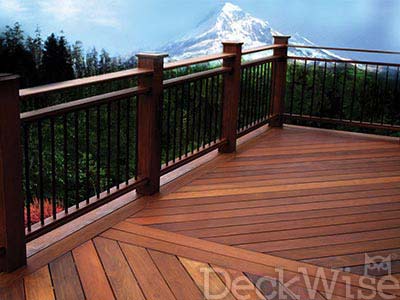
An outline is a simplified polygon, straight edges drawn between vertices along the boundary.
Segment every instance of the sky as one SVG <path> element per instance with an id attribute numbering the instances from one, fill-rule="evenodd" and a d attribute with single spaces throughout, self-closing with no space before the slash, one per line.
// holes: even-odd
<path id="1" fill-rule="evenodd" d="M 199 0 L 195 1 L 181 0 L 0 0 L 0 27 L 19 21 L 27 33 L 32 33 L 39 25 L 44 35 L 63 32 L 70 42 L 81 40 L 86 48 L 94 46 L 104 48 L 113 54 L 127 55 L 139 51 L 154 50 L 185 35 L 193 29 L 211 12 L 222 6 L 224 0 Z M 254 16 L 268 21 L 273 28 L 285 34 L 299 33 L 317 44 L 327 46 L 368 48 L 373 49 L 400 50 L 400 0 L 232 0 L 231 2 L 237 5 Z M 360 58 L 369 58 L 366 54 Z"/>

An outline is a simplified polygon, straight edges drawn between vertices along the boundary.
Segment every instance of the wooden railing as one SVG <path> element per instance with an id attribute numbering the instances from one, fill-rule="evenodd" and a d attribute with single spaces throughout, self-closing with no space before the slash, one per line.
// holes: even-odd
<path id="1" fill-rule="evenodd" d="M 242 51 L 242 42 L 223 42 L 223 53 L 164 64 L 165 54 L 139 54 L 137 69 L 27 89 L 18 90 L 18 76 L 0 76 L 0 94 L 2 107 L 0 114 L 0 271 L 12 271 L 26 262 L 25 243 L 132 190 L 145 196 L 159 192 L 161 176 L 214 150 L 227 153 L 236 151 L 236 139 L 266 124 L 280 128 L 285 120 L 290 121 L 336 122 L 342 125 L 347 118 L 344 113 L 339 117 L 326 113 L 326 85 L 327 70 L 338 77 L 338 63 L 354 67 L 357 73 L 361 71 L 357 62 L 288 57 L 289 37 L 275 37 L 275 44 Z M 266 51 L 273 52 L 252 60 L 251 55 Z M 303 61 L 303 72 L 298 73 L 298 61 Z M 379 122 L 376 127 L 388 129 L 386 122 Z M 208 68 L 195 69 L 200 64 L 208 64 Z M 318 113 L 314 108 L 317 102 L 322 109 Z M 326 84 L 319 85 L 318 73 Z M 358 125 L 372 126 L 361 120 Z M 337 85 L 330 89 L 338 92 Z M 398 89 L 394 94 L 398 101 Z M 389 128 L 397 130 L 396 124 Z M 348 121 L 354 123 L 354 118 Z"/>
<path id="2" fill-rule="evenodd" d="M 297 124 L 313 126 L 318 125 L 329 124 L 335 128 L 357 128 L 375 130 L 380 133 L 400 132 L 400 64 L 346 59 L 327 59 L 311 57 L 304 57 L 288 56 L 289 66 L 287 80 L 287 86 L 285 120 Z M 397 55 L 400 57 L 400 52 L 390 51 L 343 48 L 309 46 L 289 45 L 294 48 L 306 48 L 339 51 Z"/>

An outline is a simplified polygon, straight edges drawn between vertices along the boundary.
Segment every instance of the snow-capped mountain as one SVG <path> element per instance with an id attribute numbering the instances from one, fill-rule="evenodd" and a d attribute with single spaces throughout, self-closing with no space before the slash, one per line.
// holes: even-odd
<path id="1" fill-rule="evenodd" d="M 244 42 L 243 49 L 247 49 L 272 44 L 274 35 L 281 35 L 281 33 L 271 27 L 268 22 L 254 17 L 237 6 L 230 3 L 225 3 L 221 10 L 215 12 L 210 15 L 192 32 L 183 38 L 164 47 L 162 50 L 170 54 L 171 60 L 176 60 L 218 53 L 222 52 L 222 41 L 239 41 Z M 311 57 L 328 58 L 341 58 L 333 53 L 324 50 L 302 49 L 289 49 L 290 55 L 298 55 Z M 290 44 L 309 45 L 314 45 L 312 42 L 296 33 L 290 40 Z"/>

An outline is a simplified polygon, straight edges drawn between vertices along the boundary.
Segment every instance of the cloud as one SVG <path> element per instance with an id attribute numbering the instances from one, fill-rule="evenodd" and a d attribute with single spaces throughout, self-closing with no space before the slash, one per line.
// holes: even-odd
<path id="1" fill-rule="evenodd" d="M 9 13 L 20 13 L 26 11 L 26 7 L 23 5 L 22 1 L 18 0 L 0 0 L 0 6 L 1 10 L 2 10 Z"/>
<path id="2" fill-rule="evenodd" d="M 59 21 L 66 21 L 75 22 L 84 21 L 95 24 L 108 27 L 119 27 L 120 23 L 114 10 L 117 0 L 88 0 L 84 1 L 80 0 L 42 0 L 38 2 L 39 8 L 42 12 L 50 15 Z"/>

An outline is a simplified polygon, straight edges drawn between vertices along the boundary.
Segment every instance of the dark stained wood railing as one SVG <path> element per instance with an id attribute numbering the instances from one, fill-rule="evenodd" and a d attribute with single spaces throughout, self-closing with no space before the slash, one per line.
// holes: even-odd
<path id="1" fill-rule="evenodd" d="M 225 42 L 223 53 L 164 64 L 165 54 L 139 54 L 137 69 L 42 86 L 18 91 L 18 77 L 2 76 L 0 80 L 0 93 L 2 108 L 0 115 L 0 271 L 10 271 L 25 264 L 25 243 L 132 190 L 144 195 L 154 194 L 159 191 L 161 176 L 211 151 L 232 152 L 236 150 L 236 139 L 264 125 L 281 127 L 284 121 L 321 123 L 325 122 L 398 131 L 399 127 L 399 64 L 393 64 L 288 56 L 289 37 L 275 37 L 274 45 L 242 50 L 242 42 Z M 104 88 L 94 90 L 97 94 L 86 91 L 65 96 L 62 93 L 100 85 Z M 365 95 L 373 91 L 373 87 L 379 87 L 378 92 L 372 95 L 375 100 L 373 107 L 365 102 Z M 39 209 L 37 222 L 32 221 L 34 201 Z M 386 117 L 389 111 L 397 111 L 397 119 Z M 61 94 L 49 100 L 49 106 L 46 99 L 56 92 Z M 209 64 L 208 68 L 190 69 L 203 64 Z M 350 95 L 351 102 L 345 103 L 343 95 Z M 28 108 L 21 113 L 18 104 Z M 370 51 L 385 54 L 393 51 Z M 124 84 L 113 84 L 124 79 Z M 24 105 L 33 99 L 36 103 Z M 372 116 L 367 113 L 369 109 L 374 112 Z M 258 59 L 251 59 L 254 54 L 258 55 Z M 26 218 L 24 227 L 24 205 Z M 347 115 L 349 108 L 352 116 Z M 50 208 L 49 215 L 44 214 Z"/>

